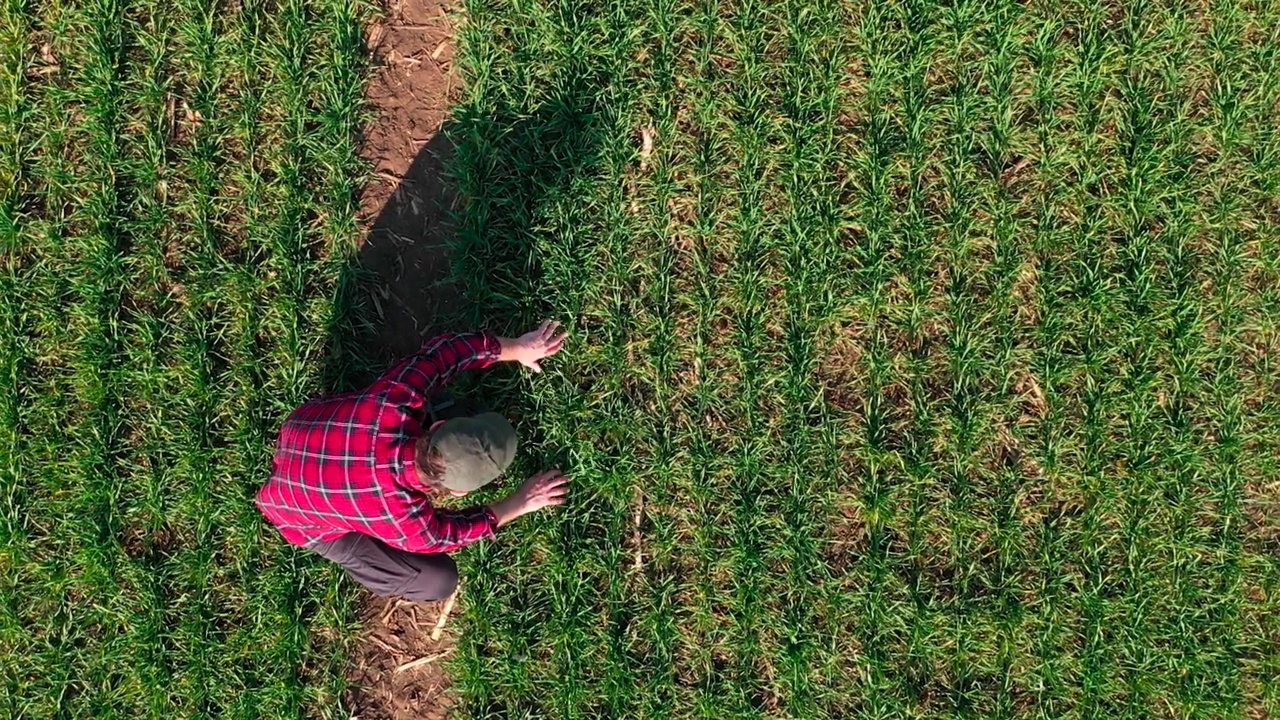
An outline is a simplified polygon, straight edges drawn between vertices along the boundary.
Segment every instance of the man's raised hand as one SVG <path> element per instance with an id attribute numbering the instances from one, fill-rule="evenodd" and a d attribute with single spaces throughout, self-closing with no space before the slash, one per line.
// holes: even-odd
<path id="1" fill-rule="evenodd" d="M 500 360 L 518 362 L 536 373 L 541 373 L 540 360 L 555 354 L 560 350 L 567 333 L 556 333 L 561 323 L 547 319 L 538 328 L 515 339 L 499 338 L 502 349 Z"/>

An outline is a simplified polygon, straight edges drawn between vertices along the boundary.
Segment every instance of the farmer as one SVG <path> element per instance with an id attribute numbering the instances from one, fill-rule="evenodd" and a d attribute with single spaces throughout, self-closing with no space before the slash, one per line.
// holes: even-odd
<path id="1" fill-rule="evenodd" d="M 461 404 L 439 390 L 459 371 L 485 367 L 496 361 L 514 361 L 540 373 L 539 361 L 558 352 L 565 336 L 556 332 L 559 323 L 549 322 L 515 340 L 484 334 L 443 335 L 427 341 L 417 353 L 402 360 L 364 390 L 311 401 L 296 409 L 284 422 L 275 451 L 272 476 L 257 494 L 257 506 L 289 542 L 308 548 L 344 567 L 351 577 L 380 596 L 400 595 L 418 602 L 448 597 L 458 582 L 457 567 L 448 552 L 486 537 L 521 515 L 565 501 L 568 479 L 555 468 L 533 476 L 508 496 L 492 504 L 450 511 L 433 506 L 431 496 L 446 493 L 461 497 L 497 478 L 511 462 L 518 446 L 515 430 L 503 416 L 470 408 L 460 413 Z"/>

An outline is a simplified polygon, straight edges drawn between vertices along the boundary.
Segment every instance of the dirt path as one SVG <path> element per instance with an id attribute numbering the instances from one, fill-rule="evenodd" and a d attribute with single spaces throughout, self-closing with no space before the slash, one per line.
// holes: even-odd
<path id="1" fill-rule="evenodd" d="M 388 357 L 414 350 L 433 319 L 447 316 L 458 307 L 461 298 L 447 282 L 448 209 L 454 197 L 442 170 L 451 148 L 439 130 L 447 117 L 457 79 L 453 69 L 451 3 L 438 0 L 387 0 L 386 19 L 369 27 L 367 38 L 375 62 L 366 95 L 374 115 L 366 127 L 361 153 L 377 173 L 361 194 L 361 212 L 366 234 L 359 256 L 371 279 L 369 290 L 376 316 L 377 352 Z M 363 591 L 362 634 L 352 655 L 346 704 L 359 720 L 432 720 L 448 717 L 449 680 L 440 663 L 453 648 L 452 620 L 438 641 L 430 640 L 443 603 L 400 603 L 377 598 Z"/>
<path id="2" fill-rule="evenodd" d="M 455 313 L 461 301 L 457 290 L 447 283 L 448 267 L 446 247 L 451 235 L 447 216 L 456 196 L 443 170 L 453 148 L 440 130 L 448 115 L 459 81 L 453 66 L 453 19 L 449 16 L 452 0 L 387 0 L 385 20 L 369 27 L 366 40 L 373 53 L 373 66 L 366 96 L 373 115 L 365 129 L 361 152 L 375 173 L 361 195 L 361 213 L 367 233 L 358 258 L 370 278 L 375 325 L 380 335 L 375 344 L 384 361 L 416 350 L 424 333 L 442 329 L 432 324 Z"/>
<path id="3" fill-rule="evenodd" d="M 348 678 L 350 683 L 346 705 L 359 720 L 440 720 L 448 717 L 451 697 L 446 691 L 450 682 L 441 665 L 453 648 L 454 638 L 448 624 L 439 641 L 430 639 L 443 603 L 417 603 L 395 600 L 384 600 L 366 595 L 362 616 L 363 633 L 353 653 Z"/>

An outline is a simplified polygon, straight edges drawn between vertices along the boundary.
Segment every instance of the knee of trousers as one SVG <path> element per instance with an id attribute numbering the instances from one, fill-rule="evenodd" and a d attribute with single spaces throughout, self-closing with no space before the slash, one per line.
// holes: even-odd
<path id="1" fill-rule="evenodd" d="M 459 577 L 455 561 L 447 555 L 441 554 L 432 557 L 430 563 L 424 563 L 417 573 L 406 580 L 399 593 L 407 599 L 417 601 L 431 601 L 446 598 L 452 594 L 456 588 Z"/>

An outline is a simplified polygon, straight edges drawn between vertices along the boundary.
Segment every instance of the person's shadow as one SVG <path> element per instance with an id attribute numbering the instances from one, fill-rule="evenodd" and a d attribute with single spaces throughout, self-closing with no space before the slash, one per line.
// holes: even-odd
<path id="1" fill-rule="evenodd" d="M 534 247 L 543 214 L 577 178 L 595 172 L 601 130 L 597 106 L 603 83 L 592 83 L 584 76 L 572 79 L 538 107 L 499 107 L 485 113 L 463 106 L 417 154 L 414 161 L 372 223 L 353 261 L 342 270 L 335 289 L 335 312 L 331 324 L 325 382 L 327 391 L 340 392 L 364 386 L 396 359 L 416 351 L 424 340 L 443 332 L 482 330 L 509 335 L 531 329 L 548 310 L 537 301 L 540 271 Z M 503 405 L 519 405 L 515 382 L 499 382 L 506 389 L 495 394 L 486 381 L 486 400 L 497 410 Z"/>

